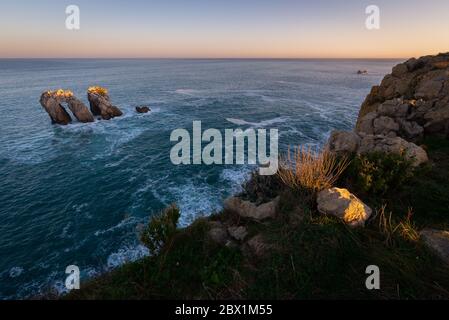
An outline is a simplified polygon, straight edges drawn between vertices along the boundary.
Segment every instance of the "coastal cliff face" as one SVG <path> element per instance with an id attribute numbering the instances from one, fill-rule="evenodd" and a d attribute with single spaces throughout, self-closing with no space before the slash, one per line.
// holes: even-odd
<path id="1" fill-rule="evenodd" d="M 328 145 L 329 150 L 337 153 L 346 152 L 363 154 L 376 151 L 390 153 L 403 154 L 417 166 L 428 161 L 428 157 L 425 150 L 416 144 L 425 136 L 434 135 L 449 137 L 449 53 L 432 56 L 427 56 L 417 59 L 413 58 L 394 67 L 391 73 L 384 78 L 379 86 L 374 86 L 361 107 L 354 132 L 345 132 L 337 131 L 332 133 Z"/>
<path id="2" fill-rule="evenodd" d="M 423 133 L 449 135 L 449 53 L 445 53 L 434 56 L 425 56 L 418 59 L 413 58 L 394 67 L 391 74 L 386 76 L 379 86 L 374 86 L 362 105 L 359 114 L 355 131 L 370 134 L 395 134 L 407 139 L 415 139 L 421 137 Z"/>

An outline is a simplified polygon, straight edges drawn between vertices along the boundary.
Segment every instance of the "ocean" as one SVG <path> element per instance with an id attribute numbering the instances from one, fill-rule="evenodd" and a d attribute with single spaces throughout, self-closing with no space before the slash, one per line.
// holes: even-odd
<path id="1" fill-rule="evenodd" d="M 0 299 L 28 298 L 52 290 L 64 293 L 65 268 L 69 265 L 80 266 L 82 280 L 108 271 L 128 261 L 135 260 L 150 254 L 138 241 L 138 226 L 168 204 L 175 202 L 181 207 L 180 226 L 186 226 L 197 217 L 220 210 L 223 199 L 239 191 L 241 184 L 254 167 L 246 165 L 202 165 L 174 166 L 170 160 L 170 135 L 173 129 L 184 128 L 191 132 L 193 120 L 201 120 L 203 129 L 274 128 L 279 129 L 279 144 L 281 151 L 296 145 L 322 146 L 332 130 L 353 128 L 361 104 L 373 85 L 378 84 L 398 61 L 394 60 L 83 60 L 0 60 Z M 125 113 L 122 117 L 88 124 L 74 123 L 67 126 L 53 125 L 38 100 L 43 91 L 60 88 L 69 89 L 87 105 L 86 89 L 94 84 L 108 88 L 113 103 Z M 147 114 L 137 114 L 134 109 L 137 105 L 149 105 L 153 111 Z M 368 69 L 369 75 L 356 75 L 358 69 Z"/>

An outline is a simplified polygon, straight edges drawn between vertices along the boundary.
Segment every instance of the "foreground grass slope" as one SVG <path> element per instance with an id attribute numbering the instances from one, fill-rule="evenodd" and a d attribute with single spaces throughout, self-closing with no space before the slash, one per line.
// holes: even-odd
<path id="1" fill-rule="evenodd" d="M 361 167 L 357 159 L 353 160 L 336 184 L 349 188 L 376 211 L 376 215 L 369 220 L 365 228 L 350 228 L 335 218 L 321 215 L 316 210 L 314 195 L 301 189 L 287 187 L 278 176 L 268 177 L 254 176 L 245 186 L 242 198 L 269 200 L 280 195 L 280 206 L 276 218 L 262 223 L 243 219 L 232 212 L 225 211 L 198 220 L 188 228 L 172 230 L 165 240 L 159 242 L 158 254 L 123 266 L 110 273 L 82 284 L 82 289 L 70 293 L 64 299 L 319 299 L 449 299 L 449 268 L 423 244 L 417 231 L 424 227 L 449 228 L 449 140 L 434 138 L 423 141 L 431 159 L 431 163 L 418 169 L 411 176 L 399 170 L 391 176 L 360 180 L 360 172 L 389 175 L 388 165 L 397 160 L 388 160 L 385 168 Z M 247 239 L 259 234 L 264 240 L 263 253 L 257 255 L 246 250 L 244 246 L 223 246 L 211 241 L 208 235 L 211 221 L 244 225 L 249 232 Z M 381 273 L 381 290 L 367 290 L 365 286 L 366 275 L 365 270 L 368 265 L 378 265 Z M 365 182 L 381 180 L 375 188 Z"/>

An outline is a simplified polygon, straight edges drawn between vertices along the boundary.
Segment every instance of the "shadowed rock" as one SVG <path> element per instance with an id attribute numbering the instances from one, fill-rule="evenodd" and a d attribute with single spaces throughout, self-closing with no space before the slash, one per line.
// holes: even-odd
<path id="1" fill-rule="evenodd" d="M 441 230 L 429 229 L 425 229 L 420 232 L 420 234 L 425 243 L 443 260 L 449 265 L 449 231 Z"/>
<path id="2" fill-rule="evenodd" d="M 75 97 L 71 91 L 61 89 L 56 91 L 49 91 L 42 93 L 40 100 L 41 105 L 46 111 L 49 115 L 53 122 L 58 124 L 65 125 L 69 124 L 72 120 L 69 114 L 62 105 L 62 103 L 67 103 L 69 108 L 78 121 L 85 123 L 88 122 L 93 122 L 94 118 L 85 105 L 79 100 Z"/>
<path id="3" fill-rule="evenodd" d="M 88 89 L 88 98 L 90 105 L 91 112 L 96 116 L 101 116 L 103 120 L 108 120 L 113 118 L 118 117 L 123 115 L 122 111 L 117 107 L 113 106 L 108 95 L 108 91 L 106 89 L 99 87 L 92 87 Z"/>
<path id="4" fill-rule="evenodd" d="M 137 106 L 136 109 L 137 112 L 140 113 L 147 113 L 152 110 L 147 106 Z"/>
<path id="5" fill-rule="evenodd" d="M 398 127 L 392 121 L 400 124 L 398 135 L 404 138 L 412 139 L 419 138 L 423 133 L 432 134 L 449 135 L 449 53 L 445 53 L 434 56 L 425 56 L 418 59 L 411 59 L 394 67 L 391 74 L 385 76 L 380 85 L 372 88 L 371 92 L 365 100 L 360 110 L 357 122 L 356 131 L 366 133 L 366 116 L 374 112 L 377 117 L 384 116 L 393 120 L 382 119 L 383 123 L 380 129 L 383 134 L 385 130 L 393 131 Z M 386 129 L 383 125 L 387 125 Z"/>

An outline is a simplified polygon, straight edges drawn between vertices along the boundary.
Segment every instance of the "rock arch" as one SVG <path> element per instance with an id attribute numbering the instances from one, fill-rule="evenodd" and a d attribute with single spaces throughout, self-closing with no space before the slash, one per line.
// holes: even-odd
<path id="1" fill-rule="evenodd" d="M 41 94 L 40 102 L 42 106 L 46 111 L 49 115 L 53 123 L 61 124 L 62 125 L 66 125 L 72 122 L 72 119 L 70 115 L 61 103 L 67 103 L 68 106 L 73 115 L 76 117 L 79 122 L 85 123 L 95 121 L 93 116 L 83 102 L 76 98 L 71 91 L 61 89 L 56 91 L 47 91 Z"/>

